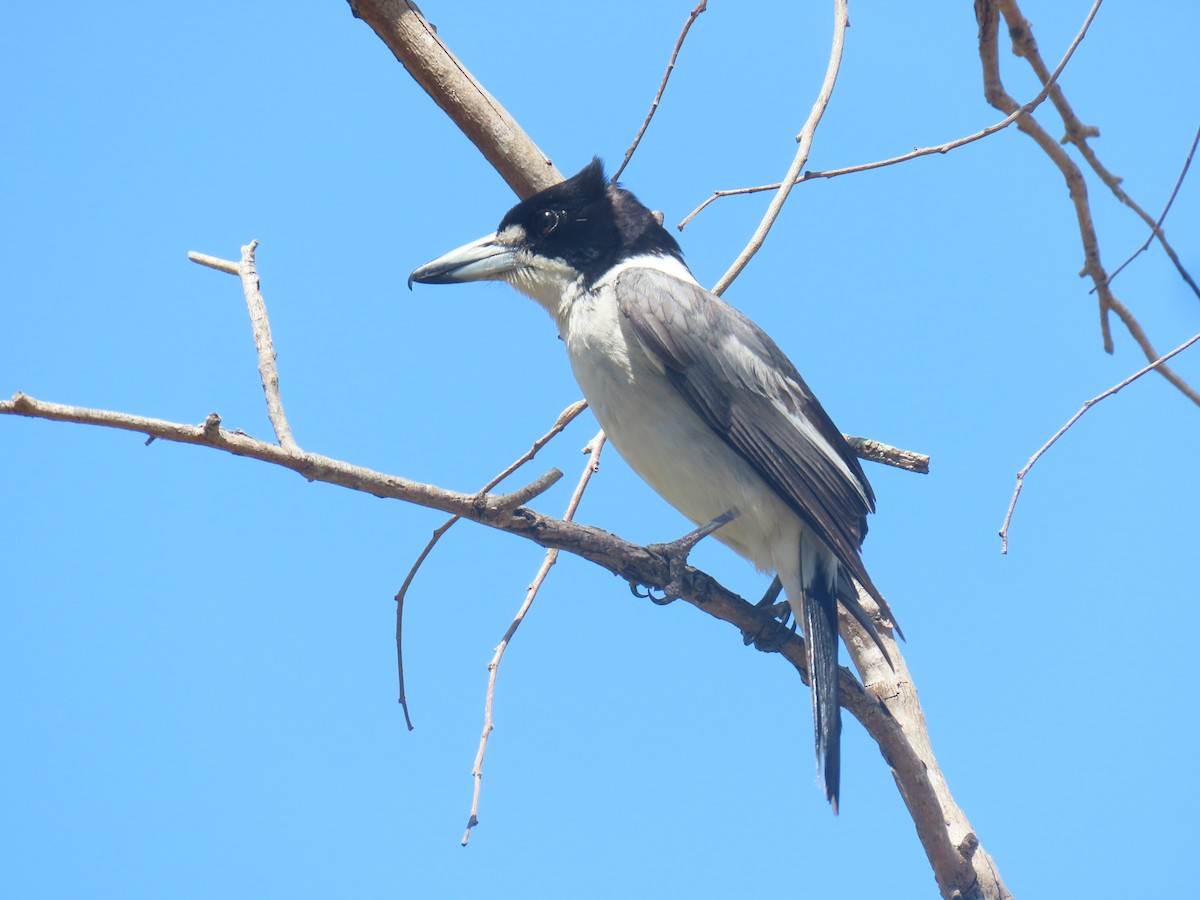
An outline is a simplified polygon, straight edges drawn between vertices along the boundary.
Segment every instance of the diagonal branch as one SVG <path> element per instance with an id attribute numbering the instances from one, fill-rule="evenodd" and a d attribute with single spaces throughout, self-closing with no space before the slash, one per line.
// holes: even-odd
<path id="1" fill-rule="evenodd" d="M 695 21 L 707 8 L 707 0 L 703 0 L 691 11 L 675 44 L 665 72 L 647 115 L 631 145 L 627 150 L 621 164 L 613 175 L 611 180 L 614 184 L 618 182 L 621 175 L 633 156 L 652 120 L 665 91 L 669 79 L 673 71 L 678 55 L 692 25 Z"/>
<path id="2" fill-rule="evenodd" d="M 1023 488 L 1025 477 L 1040 458 L 1092 407 L 1106 398 L 1115 394 L 1145 374 L 1161 366 L 1168 360 L 1200 340 L 1200 334 L 1196 334 L 1182 344 L 1109 389 L 1089 400 L 1038 450 L 1024 467 L 1017 474 L 1015 488 L 999 534 L 1002 540 L 1001 554 L 1007 554 L 1009 529 L 1018 498 Z"/>
<path id="3" fill-rule="evenodd" d="M 419 85 L 464 133 L 521 199 L 564 180 L 550 160 L 504 109 L 453 54 L 438 35 L 435 27 L 426 20 L 417 5 L 409 0 L 348 0 L 351 12 L 370 26 Z"/>
<path id="4" fill-rule="evenodd" d="M 1151 233 L 1140 247 L 1108 276 L 1106 284 L 1110 282 L 1142 253 L 1146 251 L 1157 237 L 1180 274 L 1198 296 L 1200 296 L 1200 289 L 1180 262 L 1177 256 L 1166 240 L 1161 227 L 1174 202 L 1187 175 L 1200 140 L 1200 128 L 1198 128 L 1174 187 L 1159 217 L 1151 226 Z M 1092 292 L 1098 289 L 1094 287 Z"/>

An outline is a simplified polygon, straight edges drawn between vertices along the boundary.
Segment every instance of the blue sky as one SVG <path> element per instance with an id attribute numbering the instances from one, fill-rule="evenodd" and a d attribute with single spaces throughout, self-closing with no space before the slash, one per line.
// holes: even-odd
<path id="1" fill-rule="evenodd" d="M 478 830 L 462 849 L 489 657 L 542 557 L 539 548 L 471 525 L 456 527 L 421 572 L 409 598 L 407 664 L 415 732 L 407 733 L 395 699 L 392 596 L 440 515 L 314 483 L 258 463 L 114 431 L 0 418 L 0 543 L 4 548 L 0 635 L 2 893 L 16 897 L 520 897 L 934 896 L 933 878 L 885 765 L 856 722 L 846 722 L 841 816 L 831 816 L 815 780 L 807 693 L 783 660 L 744 648 L 737 633 L 681 604 L 654 608 L 601 570 L 564 557 L 510 649 L 501 673 Z M 905 651 L 951 788 L 1018 897 L 1136 897 L 1154 859 L 1188 858 L 1198 797 L 1186 611 L 1195 597 L 1200 410 L 1154 376 L 1094 408 L 1034 469 L 1017 511 L 1007 558 L 996 537 L 1019 467 L 1082 404 L 1145 362 L 1119 326 L 1114 356 L 1104 355 L 1063 178 L 1027 138 L 1011 130 L 944 156 L 800 187 L 756 261 L 726 295 L 778 339 L 843 429 L 932 454 L 929 477 L 868 466 L 879 500 L 864 558 L 909 635 Z M 237 280 L 187 262 L 188 249 L 229 257 L 256 237 L 287 411 L 305 449 L 463 491 L 477 488 L 540 435 L 577 393 L 549 319 L 501 285 L 404 291 L 411 268 L 494 227 L 513 199 L 502 182 L 343 3 L 84 5 L 55 20 L 28 3 L 9 10 L 0 58 L 9 138 L 2 143 L 0 392 L 196 423 L 217 410 L 228 427 L 270 435 Z M 623 181 L 675 223 L 714 189 L 773 181 L 786 169 L 827 61 L 830 4 L 715 5 L 695 25 L 659 114 Z M 640 123 L 691 3 L 613 2 L 602 8 L 557 3 L 424 5 L 450 46 L 566 173 L 598 154 L 616 165 Z M 869 161 L 971 133 L 1000 118 L 983 100 L 970 4 L 854 5 L 841 79 L 809 161 L 815 170 Z M 1193 52 L 1200 8 L 1180 1 L 1145 10 L 1111 0 L 1061 80 L 1082 121 L 1101 127 L 1095 150 L 1154 215 L 1172 189 L 1200 117 Z M 669 540 L 687 526 L 610 452 L 578 516 L 636 541 Z M 1200 330 L 1199 303 L 1155 248 L 1114 283 L 1162 352 Z M 711 206 L 680 237 L 698 279 L 711 285 L 746 241 L 767 202 L 764 195 Z M 1143 225 L 1094 180 L 1089 183 L 1104 262 L 1112 269 L 1145 239 Z M 558 465 L 568 477 L 534 505 L 561 512 L 595 426 L 586 416 L 543 452 L 530 474 Z M 1026 1 L 1045 58 L 1057 63 L 1091 3 Z M 1200 180 L 1192 173 L 1166 225 L 1193 274 L 1200 270 Z M 732 588 L 755 597 L 767 581 L 715 543 L 694 558 Z M 1037 92 L 1032 75 L 1004 50 L 1007 85 L 1022 100 Z M 1200 357 L 1190 350 L 1176 368 L 1200 385 Z"/>

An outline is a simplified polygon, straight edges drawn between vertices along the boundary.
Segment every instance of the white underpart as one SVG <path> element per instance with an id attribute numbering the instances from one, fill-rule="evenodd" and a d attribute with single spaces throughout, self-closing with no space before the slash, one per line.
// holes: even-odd
<path id="1" fill-rule="evenodd" d="M 544 306 L 555 318 L 577 380 L 595 416 L 622 457 L 659 495 L 699 526 L 733 509 L 737 517 L 714 533 L 715 537 L 763 571 L 777 571 L 796 615 L 802 617 L 803 586 L 811 583 L 821 556 L 827 578 L 836 579 L 837 558 L 814 533 L 801 540 L 808 527 L 760 475 L 695 413 L 668 379 L 658 359 L 647 352 L 620 311 L 612 284 L 621 272 L 635 268 L 653 269 L 691 283 L 697 283 L 685 264 L 672 257 L 649 255 L 629 259 L 608 272 L 588 291 L 572 268 L 529 268 L 512 273 L 508 281 Z M 731 335 L 723 350 L 753 372 L 754 378 L 767 385 L 783 376 L 762 364 Z M 850 483 L 859 483 L 808 420 L 791 415 L 797 427 L 841 464 Z"/>

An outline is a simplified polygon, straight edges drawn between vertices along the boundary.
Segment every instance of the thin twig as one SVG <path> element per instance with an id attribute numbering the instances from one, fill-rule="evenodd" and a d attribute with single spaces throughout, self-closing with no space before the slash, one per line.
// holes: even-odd
<path id="1" fill-rule="evenodd" d="M 258 367 L 267 406 L 268 416 L 280 445 L 286 450 L 299 453 L 300 449 L 294 439 L 282 405 L 276 359 L 265 302 L 261 293 L 254 254 L 259 242 L 255 239 L 241 248 L 241 261 L 236 263 L 192 251 L 187 257 L 195 263 L 240 276 L 249 314 L 258 358 Z"/>
<path id="2" fill-rule="evenodd" d="M 844 46 L 845 33 L 849 25 L 848 9 L 846 0 L 834 0 L 835 20 L 830 57 L 823 83 L 809 116 L 797 138 L 799 146 L 786 175 L 750 241 L 730 267 L 713 288 L 712 292 L 718 295 L 722 294 L 756 254 L 779 215 L 796 180 L 807 161 L 816 129 L 831 97 L 839 70 Z"/>
<path id="3" fill-rule="evenodd" d="M 1002 554 L 1006 554 L 1008 547 L 1008 533 L 1016 503 L 1023 487 L 1025 477 L 1040 457 L 1080 419 L 1090 408 L 1104 399 L 1116 393 L 1150 371 L 1160 367 L 1168 360 L 1200 340 L 1200 332 L 1173 350 L 1159 358 L 1101 394 L 1089 400 L 1038 450 L 1024 467 L 1017 474 L 1015 488 L 999 534 L 1002 540 Z"/>
<path id="4" fill-rule="evenodd" d="M 402 631 L 404 603 L 408 590 L 421 566 L 443 536 L 462 517 L 455 515 L 450 517 L 437 528 L 413 564 L 394 598 L 397 605 L 395 630 L 396 636 L 397 667 L 399 694 L 398 701 L 402 708 L 408 730 L 413 730 L 406 694 L 404 677 Z M 586 401 L 579 400 L 564 409 L 549 430 L 532 444 L 529 449 L 493 478 L 479 492 L 485 494 L 522 466 L 533 459 L 544 446 L 588 407 Z"/>
<path id="5" fill-rule="evenodd" d="M 612 177 L 612 182 L 616 183 L 627 166 L 636 150 L 652 119 L 664 94 L 667 83 L 673 71 L 678 55 L 692 25 L 699 15 L 707 9 L 707 0 L 702 0 L 691 12 L 675 44 L 665 72 L 648 113 L 632 144 L 627 150 L 620 166 Z"/>
<path id="6" fill-rule="evenodd" d="M 828 178 L 886 167 L 924 156 L 946 153 L 989 136 L 1006 128 L 1022 116 L 1031 112 L 1044 102 L 1086 33 L 1099 4 L 1098 0 L 1092 10 L 1056 68 L 1038 94 L 1028 102 L 1009 113 L 1004 119 L 973 134 L 931 147 L 915 148 L 910 152 L 883 160 L 836 169 L 819 171 L 807 171 L 795 179 L 794 185 L 818 179 Z M 767 185 L 718 190 L 687 215 L 676 227 L 681 230 L 697 215 L 717 199 L 734 196 L 777 190 L 782 186 L 779 182 Z"/>
<path id="7" fill-rule="evenodd" d="M 1111 283 L 1120 272 L 1142 253 L 1147 250 L 1157 236 L 1163 241 L 1163 245 L 1170 258 L 1174 261 L 1180 274 L 1199 296 L 1200 289 L 1182 266 L 1171 247 L 1165 241 L 1161 227 L 1176 198 L 1190 167 L 1200 139 L 1200 128 L 1198 128 L 1176 183 L 1159 217 L 1152 225 L 1151 233 L 1140 247 L 1108 276 L 1105 284 Z M 1099 288 L 1095 285 L 1089 293 L 1093 293 Z"/>
<path id="8" fill-rule="evenodd" d="M 472 829 L 477 825 L 482 775 L 482 766 L 489 738 L 493 728 L 493 706 L 498 669 L 506 649 L 529 610 L 542 584 L 558 558 L 559 549 L 548 549 L 541 565 L 521 605 L 497 647 L 488 666 L 489 674 L 485 702 L 484 724 L 472 772 L 474 785 L 472 802 L 467 825 L 462 838 L 462 845 L 466 847 Z M 602 429 L 583 450 L 589 457 L 562 519 L 567 522 L 572 520 L 592 475 L 598 470 L 600 455 L 606 439 Z"/>

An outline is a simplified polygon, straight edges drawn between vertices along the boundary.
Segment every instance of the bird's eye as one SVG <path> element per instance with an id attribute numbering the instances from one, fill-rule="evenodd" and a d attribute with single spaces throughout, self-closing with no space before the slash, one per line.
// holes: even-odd
<path id="1" fill-rule="evenodd" d="M 534 218 L 535 226 L 542 237 L 546 237 L 556 230 L 559 225 L 561 220 L 561 216 L 559 212 L 548 209 L 543 209 L 536 213 Z"/>

